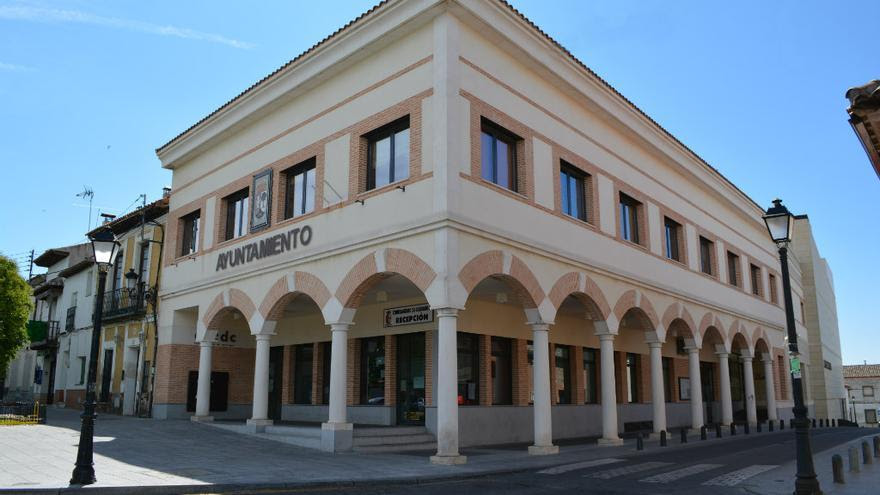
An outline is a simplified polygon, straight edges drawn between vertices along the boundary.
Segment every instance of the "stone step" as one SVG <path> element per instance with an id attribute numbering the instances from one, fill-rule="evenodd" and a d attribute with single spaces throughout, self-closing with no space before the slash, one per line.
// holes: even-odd
<path id="1" fill-rule="evenodd" d="M 266 426 L 265 431 L 266 434 L 270 434 L 282 436 L 295 436 L 309 438 L 314 438 L 321 439 L 321 427 L 295 426 L 280 426 L 272 425 L 270 426 Z"/>
<path id="2" fill-rule="evenodd" d="M 436 451 L 436 442 L 432 441 L 431 442 L 419 443 L 411 443 L 399 445 L 382 445 L 360 446 L 354 446 L 353 449 L 355 452 L 366 453 L 382 453 L 391 452 L 414 451 Z"/>
<path id="3" fill-rule="evenodd" d="M 321 449 L 321 439 L 319 434 L 317 437 L 311 437 L 291 435 L 259 433 L 258 433 L 254 435 L 261 438 L 293 445 L 313 449 Z"/>
<path id="4" fill-rule="evenodd" d="M 353 442 L 354 446 L 367 446 L 392 445 L 396 446 L 412 444 L 416 444 L 433 443 L 435 440 L 432 434 L 424 433 L 425 434 L 411 435 L 374 436 L 360 437 L 354 437 Z"/>
<path id="5" fill-rule="evenodd" d="M 365 437 L 380 436 L 384 437 L 389 436 L 395 436 L 416 435 L 427 434 L 427 429 L 422 426 L 379 427 L 361 427 L 355 426 L 353 433 L 353 437 Z"/>

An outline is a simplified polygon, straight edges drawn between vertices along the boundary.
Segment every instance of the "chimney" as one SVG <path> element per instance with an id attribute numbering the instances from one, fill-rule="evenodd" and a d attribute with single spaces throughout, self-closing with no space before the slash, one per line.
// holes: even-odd
<path id="1" fill-rule="evenodd" d="M 114 220 L 116 217 L 115 215 L 104 213 L 103 213 L 99 215 L 103 218 L 102 224 L 106 224 Z"/>
<path id="2" fill-rule="evenodd" d="M 167 198 L 169 197 L 171 192 L 171 188 L 169 187 L 163 187 L 162 198 Z"/>

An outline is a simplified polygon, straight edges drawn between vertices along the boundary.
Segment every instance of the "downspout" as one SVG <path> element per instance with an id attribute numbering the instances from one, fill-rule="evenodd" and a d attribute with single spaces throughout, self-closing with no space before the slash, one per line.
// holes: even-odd
<path id="1" fill-rule="evenodd" d="M 156 363 L 158 348 L 158 321 L 157 314 L 158 292 L 160 277 L 162 270 L 164 243 L 164 226 L 152 220 L 151 223 L 160 229 L 161 235 L 161 241 L 159 241 L 159 264 L 157 270 L 156 278 L 154 286 L 154 295 L 151 303 L 153 316 L 154 334 L 154 342 L 153 353 L 151 362 L 149 398 L 148 417 L 152 417 L 154 390 L 156 370 Z"/>

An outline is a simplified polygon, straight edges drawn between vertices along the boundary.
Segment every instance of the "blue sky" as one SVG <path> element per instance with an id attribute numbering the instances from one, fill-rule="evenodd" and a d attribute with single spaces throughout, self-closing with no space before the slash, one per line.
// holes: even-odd
<path id="1" fill-rule="evenodd" d="M 763 206 L 779 195 L 794 212 L 809 214 L 820 249 L 834 271 L 845 363 L 880 362 L 876 316 L 878 267 L 880 183 L 847 121 L 845 89 L 880 77 L 873 19 L 880 19 L 880 1 L 855 1 L 846 3 L 786 0 L 770 2 L 515 0 L 513 4 L 599 74 Z M 132 208 L 139 193 L 156 200 L 171 176 L 159 166 L 154 149 L 268 73 L 372 6 L 373 1 L 267 2 L 0 1 L 0 162 L 9 193 L 0 212 L 0 251 L 21 261 L 25 252 L 80 242 L 89 223 L 88 209 L 76 195 L 85 185 L 93 189 L 96 210 L 119 214 Z"/>

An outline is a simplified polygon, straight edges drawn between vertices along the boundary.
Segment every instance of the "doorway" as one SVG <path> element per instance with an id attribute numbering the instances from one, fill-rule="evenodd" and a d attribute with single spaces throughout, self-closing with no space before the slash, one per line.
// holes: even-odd
<path id="1" fill-rule="evenodd" d="M 277 421 L 281 420 L 281 400 L 283 381 L 283 366 L 284 346 L 270 347 L 269 364 L 268 391 L 268 418 Z"/>
<path id="2" fill-rule="evenodd" d="M 100 399 L 99 397 L 99 402 L 109 402 L 110 390 L 112 381 L 113 359 L 113 349 L 105 349 L 104 354 L 102 373 Z"/>
<path id="3" fill-rule="evenodd" d="M 715 402 L 715 363 L 701 362 L 700 369 L 702 396 L 704 403 L 706 414 L 706 424 L 715 424 L 713 403 Z"/>
<path id="4" fill-rule="evenodd" d="M 403 425 L 425 425 L 425 332 L 397 335 L 397 379 L 398 383 L 397 390 L 397 423 Z"/>

